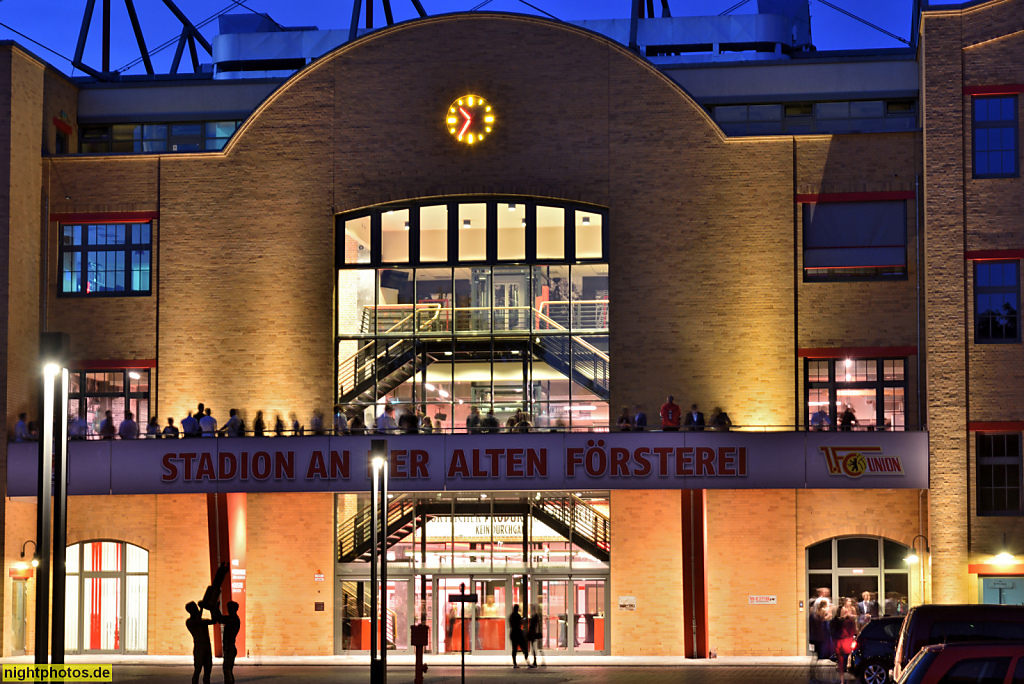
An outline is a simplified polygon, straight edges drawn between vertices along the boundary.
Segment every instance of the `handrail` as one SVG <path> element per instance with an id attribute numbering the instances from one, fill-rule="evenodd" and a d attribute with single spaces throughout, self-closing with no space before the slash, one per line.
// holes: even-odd
<path id="1" fill-rule="evenodd" d="M 433 315 L 426 321 L 420 323 L 420 329 L 427 325 L 432 323 L 439 318 L 441 310 L 441 304 L 432 304 L 425 306 L 418 304 L 404 304 L 400 305 L 368 305 L 364 306 L 364 312 L 372 307 L 376 310 L 389 308 L 399 310 L 406 307 L 414 307 L 410 313 L 381 334 L 387 334 L 404 325 L 410 318 L 414 320 L 420 311 L 433 310 Z M 359 373 L 367 368 L 377 358 L 377 354 L 371 360 L 357 367 L 355 363 L 358 356 L 377 343 L 372 341 L 361 347 L 354 353 L 339 363 L 339 386 L 344 386 L 344 380 L 353 380 Z M 352 372 L 343 374 L 343 369 L 347 369 L 350 362 L 352 363 Z M 389 351 L 396 345 L 388 345 L 384 351 Z M 398 343 L 404 341 L 399 339 Z"/>
<path id="2" fill-rule="evenodd" d="M 580 336 L 576 335 L 570 335 L 574 338 L 579 338 L 578 341 L 581 345 L 608 363 L 610 361 L 609 357 L 603 352 L 592 345 Z M 557 322 L 535 309 L 538 316 L 549 322 L 558 329 L 563 330 L 567 330 Z"/>

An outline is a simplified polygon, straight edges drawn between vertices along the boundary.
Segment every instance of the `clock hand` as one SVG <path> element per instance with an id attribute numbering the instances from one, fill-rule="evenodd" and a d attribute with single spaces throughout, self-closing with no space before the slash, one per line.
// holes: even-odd
<path id="1" fill-rule="evenodd" d="M 472 122 L 472 118 L 468 112 L 464 108 L 460 107 L 459 110 L 460 112 L 466 119 L 465 123 L 459 133 L 459 138 L 461 138 L 468 128 Z"/>

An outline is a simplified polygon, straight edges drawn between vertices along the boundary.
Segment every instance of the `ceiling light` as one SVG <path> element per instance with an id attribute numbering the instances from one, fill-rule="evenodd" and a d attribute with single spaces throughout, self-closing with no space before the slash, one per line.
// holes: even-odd
<path id="1" fill-rule="evenodd" d="M 139 380 L 141 377 L 139 373 L 134 371 L 130 371 L 132 372 L 129 372 L 129 377 L 134 380 Z"/>
<path id="2" fill-rule="evenodd" d="M 512 212 L 516 211 L 516 204 L 512 203 L 508 203 L 508 211 Z"/>
<path id="3" fill-rule="evenodd" d="M 525 228 L 526 226 L 526 220 L 524 217 L 521 222 L 521 226 Z"/>
<path id="4" fill-rule="evenodd" d="M 438 390 L 438 394 L 443 398 L 447 398 L 451 395 L 446 391 L 442 389 Z"/>
<path id="5" fill-rule="evenodd" d="M 464 219 L 463 224 L 463 228 L 467 229 L 471 228 L 471 219 Z"/>
<path id="6" fill-rule="evenodd" d="M 435 389 L 436 389 L 434 385 L 430 383 L 425 383 L 425 388 L 429 391 L 435 391 Z"/>
<path id="7" fill-rule="evenodd" d="M 409 221 L 405 221 L 404 224 L 404 230 L 408 231 L 409 229 L 410 231 L 410 226 Z"/>
<path id="8" fill-rule="evenodd" d="M 583 216 L 581 221 L 583 225 L 589 225 L 590 223 L 590 217 L 588 216 Z"/>
<path id="9" fill-rule="evenodd" d="M 1016 559 L 1013 555 L 1005 551 L 998 554 L 992 558 L 992 563 L 999 565 L 1011 565 L 1016 563 Z"/>

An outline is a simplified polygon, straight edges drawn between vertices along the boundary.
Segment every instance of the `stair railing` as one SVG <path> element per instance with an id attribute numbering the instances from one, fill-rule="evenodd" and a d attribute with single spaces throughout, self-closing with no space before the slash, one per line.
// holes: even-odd
<path id="1" fill-rule="evenodd" d="M 371 352 L 377 341 L 371 341 L 359 348 L 352 354 L 338 364 L 339 372 L 338 382 L 339 394 L 344 394 L 346 390 L 357 385 L 360 378 L 372 371 L 374 362 L 381 356 L 385 356 L 404 343 L 409 343 L 408 339 L 399 339 L 385 346 L 383 351 Z M 440 316 L 442 304 L 432 303 L 425 306 L 421 304 L 393 305 L 378 306 L 368 305 L 364 307 L 363 326 L 368 326 L 373 317 L 368 313 L 372 310 L 390 312 L 399 312 L 410 311 L 381 334 L 392 334 L 407 328 L 415 327 L 418 333 L 433 326 Z M 360 364 L 360 358 L 367 358 Z M 425 312 L 431 312 L 425 316 L 421 315 Z"/>
<path id="2" fill-rule="evenodd" d="M 586 539 L 599 548 L 610 551 L 610 520 L 598 510 L 573 494 L 567 497 L 552 499 L 542 499 L 536 505 L 566 526 L 572 531 L 572 535 Z"/>

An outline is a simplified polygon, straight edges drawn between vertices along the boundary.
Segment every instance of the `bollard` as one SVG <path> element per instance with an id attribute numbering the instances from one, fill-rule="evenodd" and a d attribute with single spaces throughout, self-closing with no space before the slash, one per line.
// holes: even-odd
<path id="1" fill-rule="evenodd" d="M 415 675 L 414 684 L 423 684 L 423 673 L 427 672 L 428 667 L 423 662 L 423 658 L 424 648 L 429 644 L 429 629 L 427 625 L 423 624 L 419 624 L 411 626 L 411 643 L 415 646 L 416 650 Z"/>

